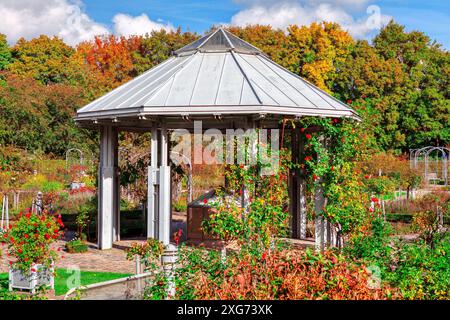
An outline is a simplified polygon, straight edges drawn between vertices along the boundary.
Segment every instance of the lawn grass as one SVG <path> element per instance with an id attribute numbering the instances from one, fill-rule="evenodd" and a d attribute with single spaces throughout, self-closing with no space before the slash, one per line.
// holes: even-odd
<path id="1" fill-rule="evenodd" d="M 127 277 L 133 274 L 115 273 L 108 272 L 86 271 L 80 271 L 80 279 L 81 285 L 86 285 Z M 75 277 L 74 278 L 75 273 L 66 269 L 56 269 L 55 284 L 55 296 L 63 295 L 69 290 L 69 286 L 73 286 Z M 0 273 L 0 292 L 8 290 L 8 273 Z"/>

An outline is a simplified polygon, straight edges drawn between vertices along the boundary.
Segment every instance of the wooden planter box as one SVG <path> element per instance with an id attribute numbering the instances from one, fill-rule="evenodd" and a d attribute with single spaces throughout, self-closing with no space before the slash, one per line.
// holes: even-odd
<path id="1" fill-rule="evenodd" d="M 53 290 L 54 290 L 54 274 L 53 276 L 54 268 L 47 268 L 42 265 L 38 264 L 33 266 L 29 269 L 34 269 L 37 271 L 32 271 L 26 276 L 21 270 L 15 269 L 9 269 L 9 291 L 12 291 L 13 289 L 28 290 L 33 294 L 35 293 L 36 289 L 42 286 L 46 286 Z"/>
<path id="2" fill-rule="evenodd" d="M 214 190 L 210 190 L 195 200 L 188 204 L 187 209 L 187 234 L 186 236 L 187 240 L 198 240 L 202 241 L 209 240 L 217 240 L 217 237 L 212 236 L 205 233 L 202 229 L 202 222 L 209 219 L 210 215 L 214 213 L 215 209 L 211 207 L 211 203 L 220 200 L 216 195 Z M 240 206 L 239 200 L 232 197 L 228 195 L 228 200 L 235 201 L 236 205 Z"/>

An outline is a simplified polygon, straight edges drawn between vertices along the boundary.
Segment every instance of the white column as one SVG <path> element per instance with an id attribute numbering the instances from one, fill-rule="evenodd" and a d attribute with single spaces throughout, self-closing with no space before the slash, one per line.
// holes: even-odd
<path id="1" fill-rule="evenodd" d="M 157 238 L 157 224 L 158 202 L 159 187 L 157 177 L 158 179 L 158 132 L 156 127 L 153 127 L 151 133 L 151 160 L 150 165 L 148 168 L 148 193 L 147 197 L 148 201 L 147 233 L 147 238 Z"/>
<path id="2" fill-rule="evenodd" d="M 327 234 L 327 223 L 321 213 L 325 205 L 325 201 L 324 192 L 322 185 L 322 177 L 319 177 L 316 183 L 315 197 L 314 201 L 315 205 L 315 216 L 316 214 L 315 223 L 315 244 L 316 250 L 323 250 L 328 237 Z M 324 144 L 324 138 L 322 135 L 321 140 Z"/>
<path id="3" fill-rule="evenodd" d="M 299 238 L 301 239 L 305 239 L 306 237 L 307 218 L 306 197 L 306 187 L 307 189 L 306 183 L 304 177 L 299 177 L 299 182 L 298 180 L 299 186 L 298 188 L 299 192 L 299 217 L 298 222 Z"/>
<path id="4" fill-rule="evenodd" d="M 148 216 L 147 233 L 148 237 L 155 238 L 161 241 L 165 244 L 169 244 L 171 231 L 170 229 L 171 223 L 171 174 L 168 156 L 169 154 L 169 142 L 167 129 L 163 128 L 158 131 L 155 127 L 152 130 L 151 153 L 151 165 L 148 169 Z"/>
<path id="5" fill-rule="evenodd" d="M 297 220 L 298 226 L 297 231 L 298 229 L 298 237 L 301 239 L 306 239 L 307 216 L 306 197 L 306 191 L 307 187 L 304 175 L 299 169 L 298 171 L 297 183 L 298 201 L 297 209 L 298 211 L 298 216 Z M 304 148 L 305 144 L 304 138 L 298 133 L 299 153 L 299 159 L 304 158 L 305 154 Z"/>
<path id="6" fill-rule="evenodd" d="M 158 239 L 167 245 L 170 241 L 171 212 L 171 175 L 168 156 L 169 152 L 169 148 L 168 143 L 169 142 L 167 129 L 163 128 L 161 131 L 161 145 L 160 143 L 161 148 L 160 152 L 161 160 L 159 170 L 159 184 L 160 182 L 159 191 L 159 230 Z"/>
<path id="7" fill-rule="evenodd" d="M 98 188 L 98 243 L 99 249 L 111 249 L 113 241 L 117 239 L 119 235 L 119 194 L 117 168 L 117 147 L 118 141 L 117 130 L 111 126 L 105 126 L 101 128 L 100 137 L 100 160 Z"/>

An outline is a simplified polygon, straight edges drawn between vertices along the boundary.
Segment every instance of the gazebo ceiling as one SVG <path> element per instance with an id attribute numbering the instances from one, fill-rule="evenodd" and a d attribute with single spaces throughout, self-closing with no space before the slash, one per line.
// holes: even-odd
<path id="1" fill-rule="evenodd" d="M 130 119 L 148 116 L 184 117 L 214 115 L 232 116 L 255 115 L 277 115 L 343 117 L 359 118 L 356 112 L 330 95 L 270 60 L 258 49 L 223 29 L 217 29 L 208 35 L 174 52 L 174 56 L 137 77 L 87 105 L 77 111 L 76 121 L 80 122 L 124 118 Z"/>

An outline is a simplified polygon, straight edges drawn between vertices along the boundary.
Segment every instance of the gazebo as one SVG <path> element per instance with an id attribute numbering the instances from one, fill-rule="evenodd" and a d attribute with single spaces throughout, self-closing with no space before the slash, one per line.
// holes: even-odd
<path id="1" fill-rule="evenodd" d="M 167 60 L 78 110 L 75 120 L 82 127 L 100 131 L 100 159 L 98 193 L 98 244 L 100 249 L 109 249 L 120 237 L 118 169 L 118 131 L 151 131 L 150 165 L 148 169 L 148 195 L 147 236 L 156 238 L 168 244 L 170 240 L 171 206 L 171 176 L 169 158 L 169 131 L 176 129 L 194 130 L 195 124 L 201 121 L 201 130 L 214 129 L 220 130 L 257 128 L 278 129 L 283 119 L 307 116 L 326 117 L 348 117 L 358 120 L 358 115 L 349 107 L 303 79 L 270 60 L 263 52 L 224 29 L 220 28 L 178 50 Z M 305 237 L 306 214 L 304 205 L 302 177 L 292 172 L 290 181 L 291 223 L 292 236 L 298 238 Z M 316 219 L 316 243 L 322 244 L 331 240 L 326 221 Z M 299 159 L 302 149 L 296 130 L 292 140 L 293 157 Z M 316 200 L 316 207 L 321 205 L 320 194 Z"/>

